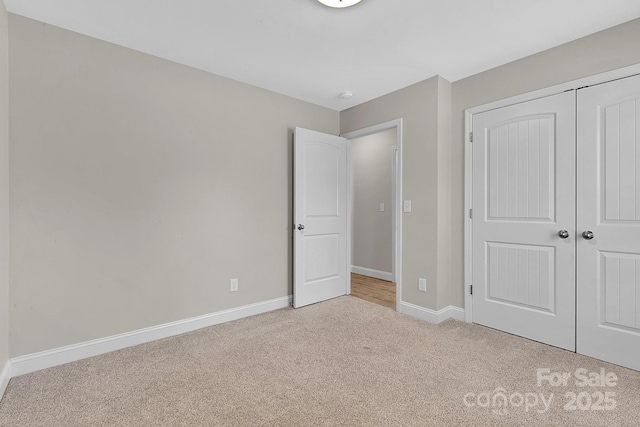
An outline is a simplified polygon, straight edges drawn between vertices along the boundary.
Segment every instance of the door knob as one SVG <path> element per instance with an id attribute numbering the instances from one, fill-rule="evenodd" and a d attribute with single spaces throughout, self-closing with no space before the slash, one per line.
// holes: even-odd
<path id="1" fill-rule="evenodd" d="M 299 229 L 297 230 L 304 230 L 305 226 L 303 224 L 299 224 L 297 228 Z"/>
<path id="2" fill-rule="evenodd" d="M 584 231 L 582 234 L 583 238 L 587 240 L 590 240 L 594 238 L 594 233 L 591 231 Z"/>
<path id="3" fill-rule="evenodd" d="M 569 237 L 569 232 L 566 230 L 560 230 L 558 233 L 559 237 L 563 239 L 565 239 Z"/>

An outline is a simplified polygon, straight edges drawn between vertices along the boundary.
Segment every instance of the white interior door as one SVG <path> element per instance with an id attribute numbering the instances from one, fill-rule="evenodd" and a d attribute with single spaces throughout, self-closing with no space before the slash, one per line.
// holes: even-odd
<path id="1" fill-rule="evenodd" d="M 570 350 L 575 349 L 575 92 L 571 91 L 474 115 L 472 148 L 473 190 L 472 249 L 473 321 L 477 323 Z M 567 238 L 559 237 L 560 230 L 567 230 Z"/>
<path id="2" fill-rule="evenodd" d="M 591 232 L 593 239 L 578 237 L 577 253 L 578 265 L 577 314 L 577 352 L 635 369 L 640 371 L 640 75 L 578 90 L 578 97 L 578 233 Z"/>
<path id="3" fill-rule="evenodd" d="M 293 301 L 296 308 L 311 304 L 346 294 L 348 276 L 347 259 L 347 139 L 300 128 L 296 128 L 294 142 L 294 277 Z"/>

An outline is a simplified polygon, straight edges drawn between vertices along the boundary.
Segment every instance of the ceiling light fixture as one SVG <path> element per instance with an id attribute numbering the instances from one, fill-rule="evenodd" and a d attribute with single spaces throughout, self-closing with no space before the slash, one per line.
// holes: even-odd
<path id="1" fill-rule="evenodd" d="M 362 0 L 317 0 L 321 3 L 326 6 L 332 7 L 335 8 L 344 8 L 352 6 L 360 2 Z"/>

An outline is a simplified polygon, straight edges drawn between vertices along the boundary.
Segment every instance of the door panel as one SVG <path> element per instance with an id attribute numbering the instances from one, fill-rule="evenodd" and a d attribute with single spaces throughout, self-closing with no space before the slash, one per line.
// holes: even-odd
<path id="1" fill-rule="evenodd" d="M 555 307 L 554 295 L 555 283 L 554 265 L 555 253 L 555 248 L 518 244 L 509 244 L 486 242 L 489 250 L 488 261 L 487 299 L 491 301 L 508 303 L 547 313 L 552 313 Z"/>
<path id="2" fill-rule="evenodd" d="M 474 322 L 571 350 L 575 347 L 575 92 L 569 92 L 478 114 L 473 117 L 473 243 L 473 304 Z M 559 238 L 558 231 L 569 230 L 570 238 Z"/>
<path id="3" fill-rule="evenodd" d="M 578 90 L 578 97 L 578 232 L 593 231 L 594 238 L 590 240 L 579 238 L 577 248 L 578 271 L 577 308 L 577 352 L 639 370 L 640 370 L 640 77 L 636 76 Z"/>
<path id="4" fill-rule="evenodd" d="M 309 218 L 313 217 L 317 218 L 326 217 L 336 218 L 339 216 L 338 207 L 338 194 L 339 164 L 338 159 L 340 155 L 340 147 L 323 143 L 309 141 L 304 148 L 305 154 L 305 161 L 306 171 L 305 176 L 306 182 L 305 203 L 305 217 Z"/>
<path id="5" fill-rule="evenodd" d="M 512 220 L 529 219 L 554 221 L 554 188 L 550 184 L 553 179 L 553 157 L 551 146 L 553 136 L 554 116 L 548 114 L 543 116 L 537 115 L 519 117 L 515 120 L 489 129 L 488 141 L 489 201 L 489 219 Z"/>
<path id="6" fill-rule="evenodd" d="M 294 145 L 294 243 L 294 304 L 296 308 L 346 294 L 348 276 L 347 271 L 347 191 L 347 175 L 346 139 L 296 127 Z"/>

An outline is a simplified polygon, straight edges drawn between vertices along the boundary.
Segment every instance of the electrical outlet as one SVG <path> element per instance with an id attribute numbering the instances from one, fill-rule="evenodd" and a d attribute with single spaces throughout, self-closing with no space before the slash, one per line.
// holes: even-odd
<path id="1" fill-rule="evenodd" d="M 238 291 L 238 279 L 236 278 L 230 280 L 230 290 L 231 292 L 235 292 Z"/>
<path id="2" fill-rule="evenodd" d="M 380 212 L 384 212 L 385 210 L 385 205 L 384 203 L 380 203 Z"/>
<path id="3" fill-rule="evenodd" d="M 423 278 L 419 278 L 419 291 L 426 292 L 426 290 L 427 284 L 426 279 Z"/>
<path id="4" fill-rule="evenodd" d="M 403 211 L 406 213 L 410 213 L 412 210 L 412 204 L 411 200 L 404 200 L 403 205 Z"/>

